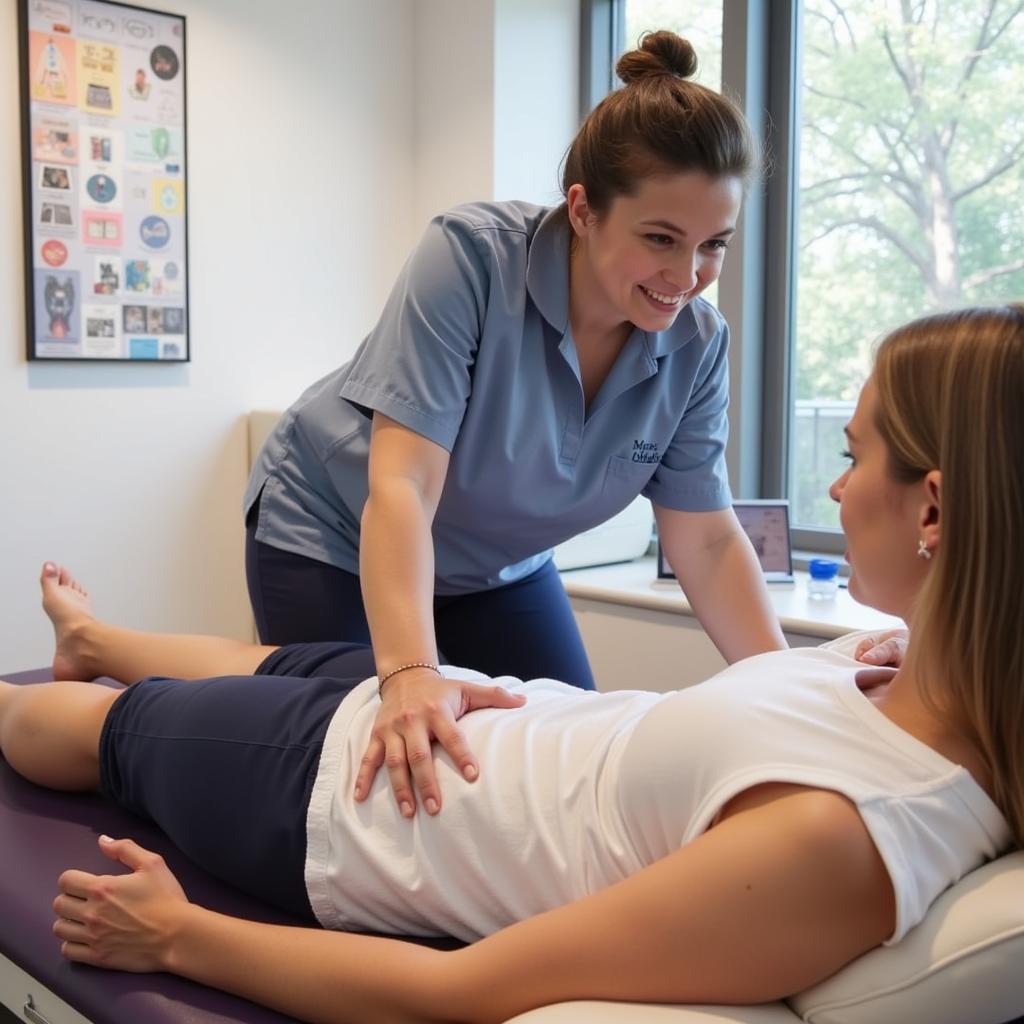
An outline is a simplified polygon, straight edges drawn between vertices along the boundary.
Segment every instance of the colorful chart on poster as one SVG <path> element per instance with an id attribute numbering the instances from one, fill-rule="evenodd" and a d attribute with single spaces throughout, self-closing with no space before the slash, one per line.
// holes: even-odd
<path id="1" fill-rule="evenodd" d="M 20 0 L 24 143 L 28 345 L 29 359 L 187 361 L 189 357 L 186 191 L 185 18 L 103 0 Z"/>

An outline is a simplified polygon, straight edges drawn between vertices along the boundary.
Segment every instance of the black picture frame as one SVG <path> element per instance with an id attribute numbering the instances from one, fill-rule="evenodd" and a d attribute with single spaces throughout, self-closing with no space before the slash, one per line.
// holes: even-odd
<path id="1" fill-rule="evenodd" d="M 21 104 L 27 359 L 41 361 L 182 363 L 191 361 L 188 276 L 186 17 L 110 0 L 19 0 L 19 81 Z"/>

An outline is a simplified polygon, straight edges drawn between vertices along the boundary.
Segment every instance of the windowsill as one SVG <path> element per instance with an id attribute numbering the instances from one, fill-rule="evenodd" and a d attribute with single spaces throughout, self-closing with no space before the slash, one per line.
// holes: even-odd
<path id="1" fill-rule="evenodd" d="M 690 616 L 694 614 L 687 599 L 674 581 L 656 581 L 656 558 L 647 556 L 627 563 L 564 571 L 560 575 L 569 596 L 620 605 Z M 905 626 L 902 621 L 856 602 L 845 588 L 841 588 L 834 599 L 825 601 L 811 600 L 807 594 L 808 573 L 796 572 L 794 583 L 768 585 L 769 595 L 784 632 L 830 640 L 856 630 L 899 628 Z"/>

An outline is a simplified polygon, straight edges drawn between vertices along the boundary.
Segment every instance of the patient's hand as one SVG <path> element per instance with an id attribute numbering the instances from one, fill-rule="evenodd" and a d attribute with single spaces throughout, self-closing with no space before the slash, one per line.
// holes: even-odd
<path id="1" fill-rule="evenodd" d="M 111 876 L 97 875 L 78 870 L 65 871 L 58 881 L 60 892 L 52 905 L 59 918 L 52 930 L 62 941 L 61 952 L 67 959 L 101 967 L 137 972 L 163 971 L 168 968 L 167 957 L 181 911 L 189 906 L 184 891 L 159 855 L 145 850 L 129 839 L 114 840 L 103 836 L 98 844 L 105 855 L 131 868 L 131 873 Z"/>
<path id="2" fill-rule="evenodd" d="M 436 776 L 431 746 L 435 738 L 446 751 L 461 774 L 469 781 L 475 781 L 480 769 L 456 721 L 470 711 L 483 708 L 518 708 L 525 702 L 525 696 L 513 694 L 502 687 L 441 678 L 431 671 L 408 671 L 388 681 L 383 691 L 383 700 L 356 780 L 355 799 L 364 800 L 380 767 L 385 764 L 396 799 L 403 817 L 415 815 L 418 791 L 420 801 L 429 814 L 436 814 L 441 808 L 441 795 Z"/>

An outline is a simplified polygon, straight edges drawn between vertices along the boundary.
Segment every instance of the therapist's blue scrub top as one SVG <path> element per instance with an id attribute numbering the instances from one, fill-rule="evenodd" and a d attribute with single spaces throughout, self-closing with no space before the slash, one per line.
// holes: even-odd
<path id="1" fill-rule="evenodd" d="M 433 525 L 437 594 L 455 594 L 487 589 L 520 579 L 543 565 L 556 544 L 611 517 L 641 493 L 660 506 L 689 511 L 721 510 L 732 502 L 724 462 L 728 405 L 727 326 L 717 310 L 699 298 L 682 309 L 671 329 L 653 334 L 635 328 L 588 410 L 569 322 L 569 225 L 563 211 L 517 202 L 462 205 L 436 218 L 401 273 L 378 322 L 350 362 L 310 387 L 282 418 L 258 457 L 245 497 L 247 512 L 262 491 L 257 540 L 358 574 L 359 523 L 368 490 L 367 467 L 372 411 L 377 410 L 451 452 L 447 477 Z"/>

